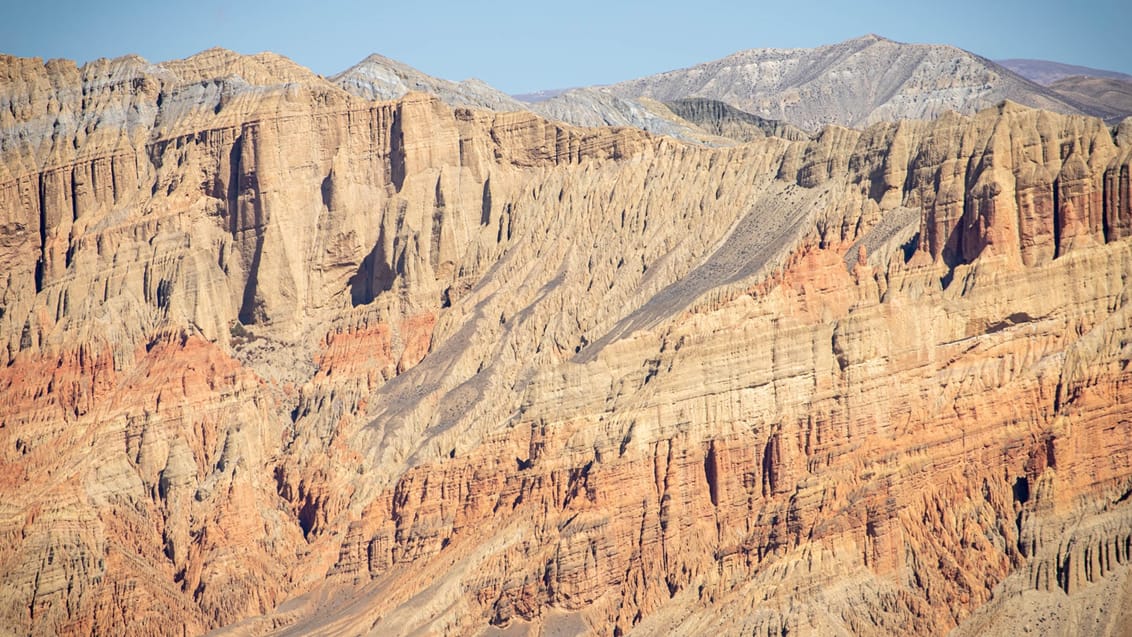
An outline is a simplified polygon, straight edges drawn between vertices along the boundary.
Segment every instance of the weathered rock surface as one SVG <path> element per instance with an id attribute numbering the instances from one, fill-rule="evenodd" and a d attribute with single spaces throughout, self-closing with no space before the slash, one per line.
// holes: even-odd
<path id="1" fill-rule="evenodd" d="M 764 118 L 783 121 L 813 132 L 828 124 L 859 126 L 900 119 L 931 119 L 953 109 L 966 115 L 1008 99 L 1029 106 L 1067 113 L 1081 112 L 1077 105 L 1067 102 L 1061 95 L 974 54 L 949 46 L 900 43 L 871 35 L 813 49 L 753 49 L 689 68 L 618 83 L 608 87 L 613 94 L 625 98 L 649 97 L 662 101 L 695 97 L 721 101 Z"/>
<path id="2" fill-rule="evenodd" d="M 18 634 L 196 634 L 222 626 L 228 634 L 740 633 L 907 634 L 1010 626 L 1011 595 L 1059 599 L 1105 618 L 1122 608 L 1132 532 L 1132 240 L 1132 120 L 1111 131 L 1102 121 L 1003 104 L 974 115 L 825 130 L 808 140 L 768 137 L 725 148 L 704 148 L 626 128 L 573 129 L 529 114 L 454 109 L 421 93 L 373 103 L 275 57 L 211 53 L 157 66 L 134 57 L 85 65 L 0 58 L 0 417 L 0 623 Z"/>

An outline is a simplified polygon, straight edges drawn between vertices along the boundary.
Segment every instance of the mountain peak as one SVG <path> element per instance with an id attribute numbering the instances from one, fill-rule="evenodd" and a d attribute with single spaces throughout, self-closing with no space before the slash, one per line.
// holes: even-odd
<path id="1" fill-rule="evenodd" d="M 188 83 L 236 75 L 252 85 L 265 86 L 289 83 L 316 83 L 322 81 L 319 76 L 309 69 L 280 54 L 267 51 L 246 55 L 221 47 L 212 47 L 183 59 L 166 61 L 156 65 L 172 72 L 183 82 Z"/>
<path id="2" fill-rule="evenodd" d="M 1079 108 L 1054 92 L 1018 77 L 1002 73 L 998 66 L 974 54 L 953 47 L 899 43 L 871 33 L 842 43 L 811 49 L 753 49 L 690 68 L 623 82 L 609 88 L 620 97 L 648 97 L 662 101 L 690 97 L 701 97 L 719 100 L 766 119 L 781 120 L 813 132 L 830 123 L 858 127 L 878 121 L 901 119 L 930 119 L 951 108 L 968 114 L 1010 98 L 1024 105 L 1067 113 L 1081 112 Z"/>
<path id="3" fill-rule="evenodd" d="M 460 82 L 456 82 L 431 76 L 407 64 L 376 53 L 372 53 L 348 69 L 332 77 L 331 81 L 348 92 L 366 99 L 388 100 L 400 98 L 410 91 L 418 91 L 433 94 L 449 105 L 507 111 L 525 110 L 523 104 L 480 80 L 473 78 Z"/>

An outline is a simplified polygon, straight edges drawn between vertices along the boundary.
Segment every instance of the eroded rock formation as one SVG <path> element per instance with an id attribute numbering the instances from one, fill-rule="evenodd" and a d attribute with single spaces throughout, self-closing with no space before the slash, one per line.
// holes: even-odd
<path id="1" fill-rule="evenodd" d="M 74 64 L 0 59 L 0 281 L 0 620 L 16 632 L 87 634 L 273 633 L 472 634 L 497 631 L 828 633 L 944 633 L 990 602 L 971 626 L 993 626 L 1010 590 L 1080 599 L 1127 579 L 1132 531 L 1132 334 L 1130 324 L 1132 122 L 1112 131 L 1099 120 L 1004 105 L 974 115 L 826 130 L 810 139 L 767 138 L 728 148 L 706 148 L 629 129 L 575 129 L 526 114 L 453 109 L 421 93 L 390 102 L 368 102 L 277 57 L 212 52 L 157 66 L 135 58 Z"/>

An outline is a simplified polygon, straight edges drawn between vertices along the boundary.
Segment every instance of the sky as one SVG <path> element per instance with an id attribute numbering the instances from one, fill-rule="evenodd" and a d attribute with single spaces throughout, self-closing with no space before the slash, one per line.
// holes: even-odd
<path id="1" fill-rule="evenodd" d="M 710 61 L 743 49 L 815 47 L 873 33 L 901 42 L 951 44 L 992 59 L 1035 58 L 1132 73 L 1132 1 L 958 0 L 943 2 L 860 0 L 779 0 L 775 2 L 567 0 L 557 2 L 470 0 L 456 2 L 417 0 L 365 2 L 358 0 L 275 1 L 157 0 L 108 2 L 61 0 L 0 0 L 0 53 L 39 58 L 69 58 L 79 62 L 134 53 L 154 62 L 185 57 L 216 45 L 246 54 L 272 50 L 326 76 L 342 71 L 373 52 L 394 58 L 435 76 L 455 80 L 477 77 L 508 93 L 610 83 Z"/>

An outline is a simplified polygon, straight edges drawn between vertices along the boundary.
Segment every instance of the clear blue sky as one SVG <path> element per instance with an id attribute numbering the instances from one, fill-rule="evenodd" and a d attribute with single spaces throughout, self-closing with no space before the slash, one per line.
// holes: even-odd
<path id="1" fill-rule="evenodd" d="M 608 83 L 713 60 L 742 49 L 768 47 L 811 47 L 872 33 L 903 42 L 952 44 L 990 58 L 1040 58 L 1132 73 L 1132 0 L 1098 0 L 1082 2 L 1039 0 L 943 0 L 936 2 L 861 0 L 777 0 L 773 2 L 569 0 L 555 2 L 468 0 L 458 2 L 407 0 L 368 2 L 345 0 L 254 2 L 237 0 L 78 2 L 70 0 L 0 0 L 0 53 L 47 58 L 64 57 L 80 61 L 136 53 L 154 62 L 183 57 L 216 45 L 248 54 L 270 49 L 327 76 L 336 73 L 374 52 L 405 62 L 429 74 L 456 80 L 475 76 L 507 92 Z"/>

